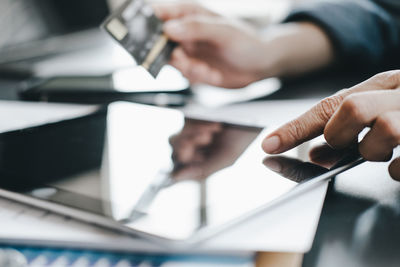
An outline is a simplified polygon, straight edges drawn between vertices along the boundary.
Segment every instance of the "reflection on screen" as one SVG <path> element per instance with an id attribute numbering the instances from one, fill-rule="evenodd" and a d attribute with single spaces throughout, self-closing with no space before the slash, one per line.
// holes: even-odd
<path id="1" fill-rule="evenodd" d="M 261 129 L 185 118 L 181 112 L 127 103 L 116 103 L 91 115 L 25 130 L 0 135 L 0 163 L 1 187 L 28 195 L 107 216 L 137 230 L 174 239 L 187 239 L 199 230 L 223 225 L 283 195 L 304 179 L 312 178 L 328 169 L 288 158 L 266 158 L 260 144 L 264 134 L 260 134 Z M 296 151 L 292 151 L 292 156 L 297 156 Z"/>

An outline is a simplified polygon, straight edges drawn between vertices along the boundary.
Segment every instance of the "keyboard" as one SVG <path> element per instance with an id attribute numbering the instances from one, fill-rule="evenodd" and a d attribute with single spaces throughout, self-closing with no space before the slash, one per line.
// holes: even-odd
<path id="1" fill-rule="evenodd" d="M 89 251 L 62 249 L 48 249 L 29 247 L 10 247 L 4 246 L 0 248 L 0 265 L 10 267 L 104 267 L 195 267 L 254 267 L 254 257 L 230 256 L 179 255 L 162 255 L 140 254 L 115 253 L 96 251 Z"/>

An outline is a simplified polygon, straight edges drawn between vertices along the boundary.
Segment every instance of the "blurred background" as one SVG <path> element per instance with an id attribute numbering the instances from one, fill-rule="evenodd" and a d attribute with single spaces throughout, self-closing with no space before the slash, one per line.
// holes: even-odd
<path id="1" fill-rule="evenodd" d="M 154 82 L 145 70 L 136 67 L 135 59 L 104 32 L 99 27 L 112 9 L 118 7 L 124 0 L 0 0 L 0 75 L 1 93 L 4 98 L 11 100 L 21 99 L 32 100 L 21 97 L 20 92 L 24 92 L 27 86 L 18 84 L 16 89 L 15 83 L 9 83 L 5 80 L 10 79 L 26 81 L 30 79 L 34 82 L 38 79 L 46 79 L 63 76 L 89 76 L 95 79 L 100 76 L 114 75 L 118 70 L 127 70 L 129 79 L 123 79 L 123 83 L 135 86 L 146 84 L 146 88 L 158 88 L 167 84 L 171 87 L 187 87 L 188 82 L 177 70 L 170 68 L 166 71 Z M 294 6 L 303 2 L 320 0 L 198 0 L 199 3 L 212 10 L 227 16 L 245 20 L 262 30 L 271 24 L 280 22 Z M 216 106 L 262 98 L 275 92 L 281 92 L 281 82 L 273 78 L 250 85 L 239 92 L 201 85 L 201 89 L 190 87 L 194 95 L 190 100 L 202 105 Z M 285 92 L 300 92 L 298 80 L 293 91 L 286 88 Z M 336 84 L 326 88 L 329 92 L 338 90 Z M 134 100 L 143 103 L 154 103 L 154 98 L 150 100 Z M 295 96 L 303 98 L 308 95 L 303 92 Z M 151 2 L 167 2 L 172 0 L 155 0 Z M 55 101 L 46 97 L 42 101 Z M 178 100 L 180 106 L 185 101 Z M 93 102 L 102 102 L 105 99 L 97 100 Z M 80 101 L 87 98 L 79 97 Z M 77 100 L 64 100 L 68 102 Z M 320 95 L 326 95 L 325 91 Z"/>
<path id="2" fill-rule="evenodd" d="M 101 75 L 107 75 L 120 69 L 133 68 L 136 64 L 132 57 L 106 34 L 99 27 L 111 10 L 119 6 L 124 0 L 16 0 L 0 0 L 0 78 L 14 78 L 23 79 L 31 77 L 47 78 L 56 76 Z M 269 24 L 279 22 L 289 11 L 294 5 L 303 0 L 203 0 L 197 1 L 210 9 L 227 16 L 243 19 L 262 29 Z M 185 83 L 179 72 L 175 71 L 163 76 L 168 76 L 170 81 L 177 81 L 179 85 Z M 140 77 L 148 77 L 140 71 L 129 75 L 139 83 Z M 262 95 L 276 89 L 278 83 L 274 82 L 267 90 L 262 89 Z M 157 0 L 151 2 L 166 2 L 171 0 Z M 257 97 L 261 94 L 257 88 Z M 129 80 L 130 85 L 136 82 Z M 167 83 L 163 79 L 163 84 Z M 275 87 L 271 91 L 270 87 Z M 224 94 L 222 98 L 227 98 Z"/>
<path id="3" fill-rule="evenodd" d="M 108 8 L 105 1 L 91 0 L 80 1 L 78 0 L 59 0 L 55 1 L 49 0 L 0 0 L 0 47 L 18 44 L 19 43 L 39 39 L 51 34 L 65 33 L 92 27 L 96 27 L 108 13 Z"/>
<path id="4" fill-rule="evenodd" d="M 109 12 L 108 4 L 115 8 L 125 0 L 59 0 L 55 1 L 49 0 L 0 0 L 0 63 L 4 63 L 26 58 L 51 52 L 57 52 L 61 50 L 73 50 L 76 44 L 71 44 L 62 42 L 51 45 L 47 43 L 45 45 L 41 44 L 41 49 L 46 51 L 38 51 L 32 48 L 32 42 L 47 39 L 51 37 L 74 33 L 85 30 L 97 28 Z M 263 26 L 269 23 L 278 21 L 284 17 L 292 5 L 302 0 L 202 0 L 198 1 L 209 8 L 225 15 L 243 18 L 253 22 L 258 25 Z M 22 51 L 25 46 L 31 45 L 29 56 L 26 51 Z M 82 36 L 81 45 L 85 44 L 86 39 Z M 158 2 L 166 2 L 169 0 L 158 0 Z"/>

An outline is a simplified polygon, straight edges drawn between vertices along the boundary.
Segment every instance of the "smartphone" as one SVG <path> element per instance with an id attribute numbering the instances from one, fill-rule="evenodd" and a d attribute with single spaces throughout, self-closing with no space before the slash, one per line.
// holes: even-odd
<path id="1" fill-rule="evenodd" d="M 190 87 L 189 83 L 178 71 L 171 67 L 167 66 L 161 72 L 157 78 L 155 79 L 140 67 L 118 70 L 111 74 L 98 76 L 62 76 L 46 78 L 35 78 L 25 81 L 20 84 L 18 89 L 20 97 L 24 100 L 42 101 L 51 102 L 63 102 L 84 103 L 99 104 L 112 102 L 122 100 L 161 106 L 181 106 L 185 104 L 187 99 L 190 94 Z"/>

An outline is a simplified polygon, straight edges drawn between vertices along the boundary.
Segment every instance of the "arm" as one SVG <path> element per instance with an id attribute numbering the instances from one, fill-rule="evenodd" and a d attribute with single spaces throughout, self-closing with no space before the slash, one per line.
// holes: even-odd
<path id="1" fill-rule="evenodd" d="M 265 34 L 261 36 L 257 31 L 250 26 L 242 22 L 222 17 L 197 5 L 184 3 L 186 4 L 159 4 L 155 6 L 156 14 L 166 22 L 164 30 L 170 39 L 180 44 L 173 54 L 171 64 L 179 69 L 193 83 L 205 83 L 229 88 L 242 87 L 252 82 L 269 77 L 287 75 L 300 74 L 329 64 L 333 58 L 332 46 L 327 36 L 319 27 L 307 22 L 289 23 L 274 26 L 269 28 Z"/>
<path id="2" fill-rule="evenodd" d="M 299 75 L 322 67 L 330 64 L 335 60 L 345 63 L 365 63 L 371 65 L 379 64 L 387 57 L 393 57 L 393 53 L 400 44 L 400 21 L 395 19 L 400 17 L 393 7 L 400 6 L 395 0 L 380 0 L 379 2 L 391 2 L 386 5 L 380 5 L 368 0 L 351 0 L 326 1 L 328 0 L 309 4 L 299 7 L 290 14 L 283 24 L 271 26 L 262 37 L 249 26 L 220 16 L 193 4 L 169 4 L 156 6 L 156 11 L 160 18 L 167 21 L 165 29 L 166 34 L 181 45 L 173 55 L 172 64 L 194 83 L 205 83 L 225 87 L 240 87 L 261 79 L 274 76 Z"/>
<path id="3" fill-rule="evenodd" d="M 349 64 L 380 65 L 386 60 L 400 55 L 400 1 L 394 0 L 377 0 L 373 1 L 369 0 L 324 0 L 319 2 L 315 1 L 298 7 L 286 18 L 285 22 L 299 22 L 306 21 L 319 26 L 328 36 L 334 48 L 336 60 L 344 64 Z"/>

